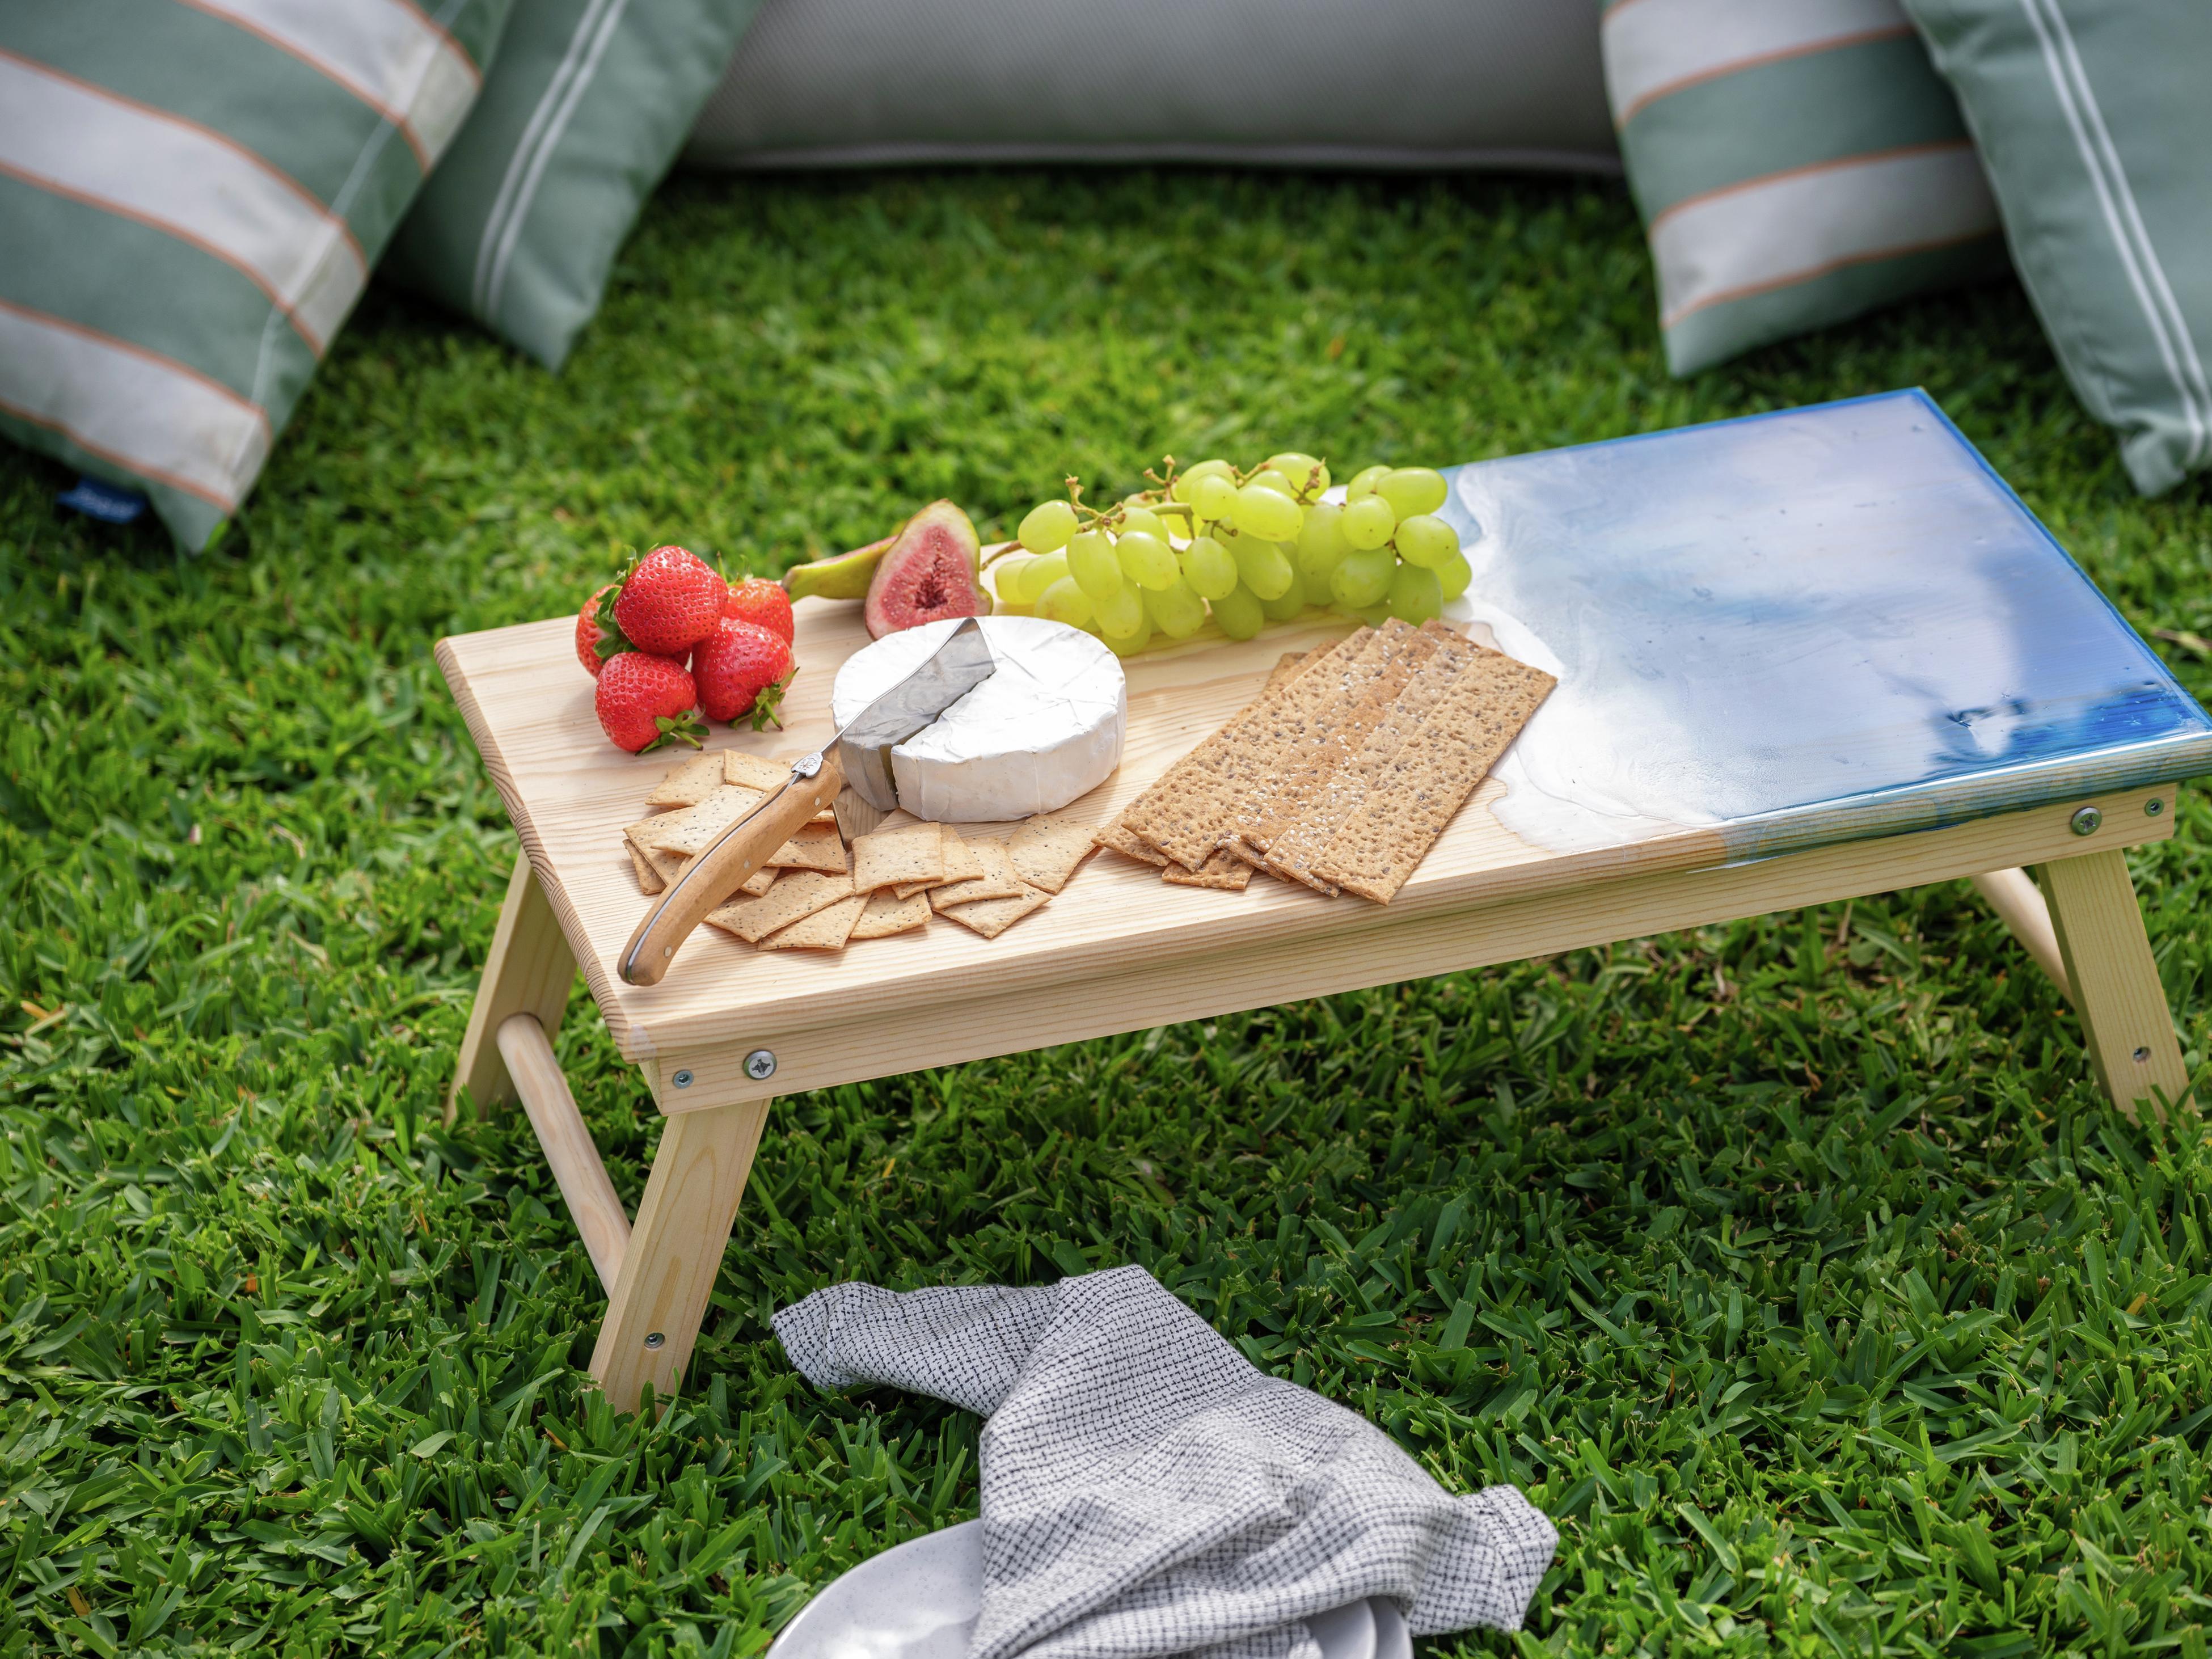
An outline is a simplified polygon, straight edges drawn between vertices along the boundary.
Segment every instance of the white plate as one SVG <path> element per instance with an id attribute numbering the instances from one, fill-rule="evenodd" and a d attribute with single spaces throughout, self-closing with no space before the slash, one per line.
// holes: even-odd
<path id="1" fill-rule="evenodd" d="M 980 1611 L 981 1536 L 980 1522 L 970 1521 L 925 1535 L 885 1551 L 848 1571 L 820 1592 L 780 1634 L 766 1659 L 963 1659 Z M 1411 1639 L 1402 1617 L 1392 1603 L 1376 1597 L 1312 1619 L 1310 1623 L 1325 1659 L 1412 1659 Z"/>

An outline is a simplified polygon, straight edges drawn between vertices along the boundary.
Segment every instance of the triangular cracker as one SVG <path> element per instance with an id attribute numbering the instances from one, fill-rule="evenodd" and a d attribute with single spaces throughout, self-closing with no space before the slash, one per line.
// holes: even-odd
<path id="1" fill-rule="evenodd" d="M 902 900 L 888 890 L 878 890 L 871 896 L 850 936 L 854 940 L 883 937 L 926 927 L 932 912 L 927 898 L 920 893 Z"/>
<path id="2" fill-rule="evenodd" d="M 865 892 L 884 887 L 900 887 L 919 882 L 937 883 L 945 878 L 941 827 L 933 823 L 915 823 L 883 829 L 856 837 L 851 846 L 854 890 Z"/>
<path id="3" fill-rule="evenodd" d="M 836 951 L 843 949 L 867 902 L 863 896 L 854 896 L 836 902 L 758 940 L 757 947 L 762 950 L 806 949 Z"/>
<path id="4" fill-rule="evenodd" d="M 902 898 L 942 884 L 981 878 L 985 868 L 969 844 L 951 825 L 940 823 L 938 827 L 942 839 L 945 873 L 939 881 L 916 881 L 900 884 L 894 890 Z"/>
<path id="5" fill-rule="evenodd" d="M 994 938 L 1016 921 L 1048 902 L 1052 896 L 1042 890 L 1024 885 L 1017 896 L 959 905 L 941 913 L 987 939 Z"/>
<path id="6" fill-rule="evenodd" d="M 929 889 L 928 898 L 933 908 L 942 911 L 952 907 L 984 900 L 1012 898 L 1018 896 L 1025 885 L 1015 871 L 1005 843 L 994 841 L 979 841 L 965 844 L 983 866 L 981 876 Z"/>
<path id="7" fill-rule="evenodd" d="M 684 856 L 663 851 L 649 843 L 645 837 L 647 831 L 661 820 L 657 818 L 627 826 L 624 831 L 626 843 L 636 856 L 643 858 L 664 886 L 677 878 L 688 861 Z"/>
<path id="8" fill-rule="evenodd" d="M 1059 893 L 1097 844 L 1090 828 L 1064 820 L 1042 816 L 1027 820 L 1015 830 L 1008 844 L 1008 854 L 1018 875 L 1026 884 Z"/>
<path id="9" fill-rule="evenodd" d="M 848 877 L 807 871 L 781 876 L 764 895 L 757 897 L 736 899 L 709 913 L 704 920 L 751 943 L 853 895 Z"/>
<path id="10" fill-rule="evenodd" d="M 647 896 L 655 896 L 665 890 L 666 884 L 644 853 L 625 835 L 624 847 L 633 866 L 641 890 Z"/>

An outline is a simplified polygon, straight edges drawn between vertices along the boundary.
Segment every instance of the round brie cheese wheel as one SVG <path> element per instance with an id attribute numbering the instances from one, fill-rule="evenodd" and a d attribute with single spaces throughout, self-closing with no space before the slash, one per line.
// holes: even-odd
<path id="1" fill-rule="evenodd" d="M 1120 763 L 1127 724 L 1127 682 L 1119 659 L 1099 640 L 1074 628 L 1035 617 L 991 617 L 979 619 L 996 665 L 995 672 L 929 726 L 892 750 L 892 769 L 899 805 L 919 818 L 948 822 L 988 822 L 1018 819 L 1059 809 L 1098 786 Z M 832 690 L 832 717 L 841 728 L 934 653 L 959 623 L 956 618 L 893 633 L 854 653 L 838 671 Z"/>

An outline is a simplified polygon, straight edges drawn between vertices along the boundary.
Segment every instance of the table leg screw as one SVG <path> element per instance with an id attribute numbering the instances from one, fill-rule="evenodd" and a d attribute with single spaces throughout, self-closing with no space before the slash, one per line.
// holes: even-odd
<path id="1" fill-rule="evenodd" d="M 754 1080 L 765 1080 L 773 1076 L 777 1068 L 777 1060 L 773 1052 L 761 1048 L 748 1054 L 744 1060 L 744 1068 L 747 1075 Z"/>
<path id="2" fill-rule="evenodd" d="M 2152 798 L 2146 802 L 2144 810 L 2147 816 L 2156 817 L 2163 813 L 2165 807 L 2162 799 Z"/>
<path id="3" fill-rule="evenodd" d="M 2093 834 L 2101 826 L 2102 817 L 2100 810 L 2094 805 L 2083 805 L 2071 816 L 2070 825 L 2073 833 L 2079 836 L 2086 836 Z"/>
<path id="4" fill-rule="evenodd" d="M 664 1333 L 655 1332 L 646 1336 L 644 1346 L 648 1350 L 658 1350 L 665 1346 L 665 1339 Z"/>
<path id="5" fill-rule="evenodd" d="M 2151 1049 L 2147 1046 L 2139 1046 L 2133 1050 L 2132 1058 L 2136 1064 L 2145 1063 L 2151 1058 Z"/>
<path id="6" fill-rule="evenodd" d="M 690 1069 L 680 1069 L 673 1073 L 671 1081 L 675 1088 L 684 1089 L 690 1086 L 694 1079 L 694 1073 Z"/>

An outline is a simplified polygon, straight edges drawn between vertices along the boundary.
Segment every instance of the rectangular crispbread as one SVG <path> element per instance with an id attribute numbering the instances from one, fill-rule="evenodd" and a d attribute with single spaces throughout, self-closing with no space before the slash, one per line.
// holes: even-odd
<path id="1" fill-rule="evenodd" d="M 1090 828 L 1046 816 L 1039 816 L 1023 822 L 1012 833 L 1006 848 L 1016 873 L 1026 884 L 1054 893 L 1060 892 L 1097 845 Z"/>
<path id="2" fill-rule="evenodd" d="M 653 807 L 686 807 L 697 805 L 714 789 L 726 781 L 724 752 L 695 754 L 669 770 L 646 799 L 646 805 Z"/>
<path id="3" fill-rule="evenodd" d="M 975 878 L 942 884 L 928 890 L 929 902 L 939 912 L 974 902 L 1018 897 L 1025 885 L 1016 872 L 1005 842 L 987 840 L 964 843 L 976 859 L 982 872 Z"/>
<path id="4" fill-rule="evenodd" d="M 1123 828 L 1118 818 L 1092 832 L 1095 844 L 1133 860 L 1158 867 L 1164 867 L 1171 862 L 1166 857 Z"/>
<path id="5" fill-rule="evenodd" d="M 1327 723 L 1371 674 L 1371 663 L 1396 655 L 1398 637 L 1413 631 L 1401 623 L 1390 631 L 1361 628 L 1308 669 L 1259 697 L 1249 709 L 1171 768 L 1121 815 L 1121 825 L 1184 866 L 1196 871 L 1221 842 L 1239 801 L 1253 784 L 1267 775 L 1287 748 L 1318 723 Z"/>
<path id="6" fill-rule="evenodd" d="M 842 950 L 853 933 L 867 902 L 864 896 L 855 895 L 836 902 L 757 940 L 757 948 L 764 951 L 804 949 L 835 951 Z"/>
<path id="7" fill-rule="evenodd" d="M 1260 695 L 1264 696 L 1297 676 L 1306 666 L 1317 659 L 1318 652 L 1282 653 L 1271 671 Z"/>
<path id="8" fill-rule="evenodd" d="M 1265 855 L 1274 838 L 1295 819 L 1308 799 L 1364 743 L 1368 733 L 1379 725 L 1412 675 L 1437 647 L 1441 623 L 1432 628 L 1384 629 L 1393 649 L 1365 658 L 1358 677 L 1347 684 L 1345 700 L 1289 737 L 1262 775 L 1249 787 L 1229 817 L 1222 840 L 1223 848 L 1257 867 L 1265 867 Z"/>
<path id="9" fill-rule="evenodd" d="M 804 871 L 782 875 L 762 896 L 735 899 L 710 912 L 704 920 L 751 943 L 853 895 L 848 875 Z"/>
<path id="10" fill-rule="evenodd" d="M 890 890 L 878 890 L 870 896 L 860 918 L 852 930 L 851 938 L 855 940 L 884 937 L 926 927 L 933 911 L 926 896 L 920 893 L 902 900 Z"/>
<path id="11" fill-rule="evenodd" d="M 811 822 L 801 826 L 794 835 L 763 862 L 769 866 L 836 873 L 849 872 L 850 860 L 836 824 Z"/>
<path id="12" fill-rule="evenodd" d="M 1168 884 L 1184 886 L 1241 891 L 1248 885 L 1254 872 L 1252 866 L 1227 852 L 1217 849 L 1195 871 L 1171 862 L 1162 870 L 1162 879 Z"/>
<path id="13" fill-rule="evenodd" d="M 993 939 L 1018 920 L 1045 904 L 1052 896 L 1042 890 L 1024 885 L 1014 896 L 963 904 L 941 911 L 943 915 L 988 939 Z"/>
<path id="14" fill-rule="evenodd" d="M 945 872 L 941 826 L 924 821 L 881 829 L 854 838 L 851 847 L 854 890 L 862 893 L 919 881 L 942 881 Z"/>
<path id="15" fill-rule="evenodd" d="M 1431 713 L 1453 679 L 1482 654 L 1482 649 L 1455 632 L 1448 631 L 1437 637 L 1435 650 L 1419 665 L 1381 720 L 1369 732 L 1358 751 L 1308 795 L 1295 820 L 1272 837 L 1266 862 L 1271 872 L 1334 895 L 1334 885 L 1315 876 L 1312 866 L 1405 743 Z"/>
<path id="16" fill-rule="evenodd" d="M 1401 888 L 1468 797 L 1557 683 L 1551 675 L 1497 653 L 1483 652 L 1449 683 L 1428 716 L 1381 769 L 1363 799 L 1312 866 L 1312 875 L 1344 890 L 1386 904 Z"/>

